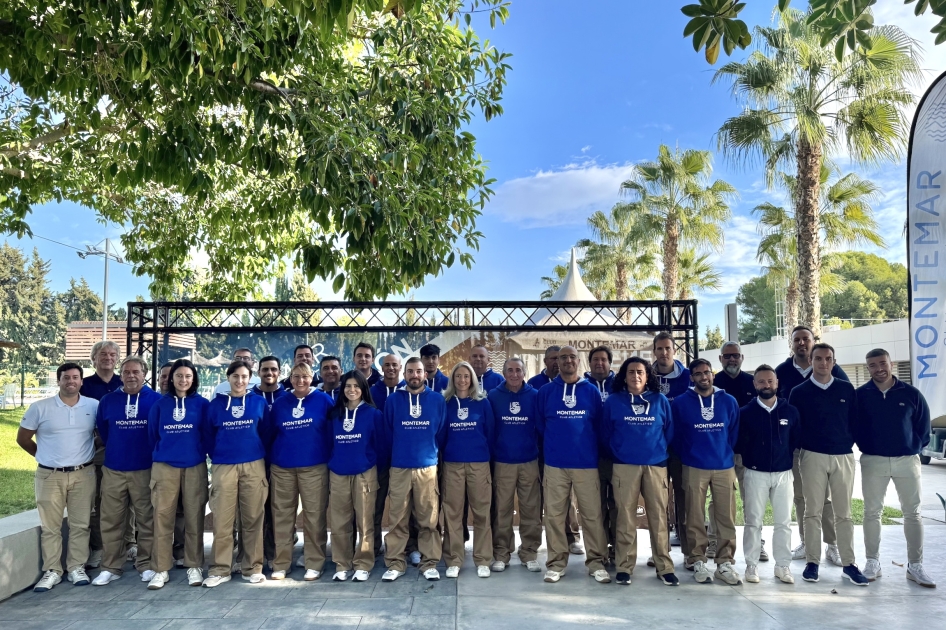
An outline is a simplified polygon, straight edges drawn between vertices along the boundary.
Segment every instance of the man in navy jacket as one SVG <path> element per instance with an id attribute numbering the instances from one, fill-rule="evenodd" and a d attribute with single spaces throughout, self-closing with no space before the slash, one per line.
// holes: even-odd
<path id="1" fill-rule="evenodd" d="M 881 576 L 880 554 L 881 516 L 885 494 L 891 480 L 896 488 L 904 517 L 903 529 L 907 542 L 908 563 L 906 578 L 930 589 L 936 585 L 923 569 L 923 526 L 920 513 L 921 493 L 920 452 L 930 439 L 930 410 L 922 394 L 915 388 L 897 379 L 892 373 L 890 358 L 886 350 L 877 348 L 866 354 L 867 368 L 872 380 L 857 389 L 857 414 L 854 430 L 854 438 L 862 454 L 860 460 L 865 511 L 864 532 L 867 562 L 863 572 L 870 582 Z"/>

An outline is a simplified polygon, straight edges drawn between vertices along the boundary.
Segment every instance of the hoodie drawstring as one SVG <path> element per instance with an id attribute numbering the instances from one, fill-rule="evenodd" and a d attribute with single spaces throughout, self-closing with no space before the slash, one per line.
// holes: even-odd
<path id="1" fill-rule="evenodd" d="M 645 405 L 644 416 L 649 415 L 650 402 L 646 400 L 642 393 L 640 396 L 641 400 Z M 635 395 L 631 393 L 631 402 L 633 406 L 635 399 Z"/>
<path id="2" fill-rule="evenodd" d="M 136 395 L 134 407 L 134 417 L 137 417 L 138 409 L 138 404 L 140 397 L 140 390 Z M 127 410 L 131 405 L 131 394 L 126 394 L 127 397 L 126 402 L 126 418 L 127 416 Z"/>
<path id="3" fill-rule="evenodd" d="M 228 402 L 226 407 L 226 411 L 230 409 L 230 405 L 233 399 L 233 397 L 228 395 Z M 245 400 L 246 394 L 244 394 L 241 400 L 241 407 L 242 405 L 245 409 Z"/>

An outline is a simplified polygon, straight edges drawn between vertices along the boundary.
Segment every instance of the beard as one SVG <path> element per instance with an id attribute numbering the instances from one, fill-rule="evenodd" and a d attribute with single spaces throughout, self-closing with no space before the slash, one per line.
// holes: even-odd
<path id="1" fill-rule="evenodd" d="M 728 374 L 733 377 L 737 376 L 740 371 L 740 367 L 732 365 L 727 365 L 722 369 Z"/>
<path id="2" fill-rule="evenodd" d="M 768 400 L 776 396 L 776 390 L 772 388 L 764 388 L 762 389 L 756 389 L 757 394 L 760 398 L 764 400 Z"/>

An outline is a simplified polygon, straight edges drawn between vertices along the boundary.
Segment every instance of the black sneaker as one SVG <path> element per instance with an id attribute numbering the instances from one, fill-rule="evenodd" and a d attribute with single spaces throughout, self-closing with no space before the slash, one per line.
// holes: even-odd
<path id="1" fill-rule="evenodd" d="M 616 580 L 615 580 L 617 584 L 626 585 L 631 585 L 631 577 L 629 573 L 619 572 L 616 576 Z"/>
<path id="2" fill-rule="evenodd" d="M 856 585 L 865 587 L 869 585 L 869 581 L 862 573 L 855 564 L 850 564 L 852 565 L 845 566 L 842 571 L 844 576 L 854 584 Z"/>
<path id="3" fill-rule="evenodd" d="M 810 562 L 806 564 L 802 577 L 805 581 L 812 582 L 819 582 L 819 564 Z M 860 574 L 859 570 L 858 572 L 859 576 Z"/>
<path id="4" fill-rule="evenodd" d="M 679 586 L 679 580 L 674 573 L 669 573 L 663 575 L 659 577 L 664 584 L 670 586 Z"/>

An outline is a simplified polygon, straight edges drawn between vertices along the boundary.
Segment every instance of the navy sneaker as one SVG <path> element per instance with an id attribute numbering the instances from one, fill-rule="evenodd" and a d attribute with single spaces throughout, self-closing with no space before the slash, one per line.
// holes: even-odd
<path id="1" fill-rule="evenodd" d="M 665 585 L 672 586 L 679 586 L 679 580 L 674 573 L 669 573 L 659 576 L 661 580 Z"/>
<path id="2" fill-rule="evenodd" d="M 631 577 L 629 573 L 623 572 L 619 572 L 616 576 L 616 583 L 622 585 L 631 585 Z"/>
<path id="3" fill-rule="evenodd" d="M 806 564 L 802 577 L 805 581 L 812 582 L 819 582 L 819 564 L 810 562 Z M 858 576 L 860 573 L 858 570 Z"/>
<path id="4" fill-rule="evenodd" d="M 869 581 L 862 573 L 854 563 L 843 568 L 843 575 L 855 585 L 865 587 L 869 585 Z"/>

